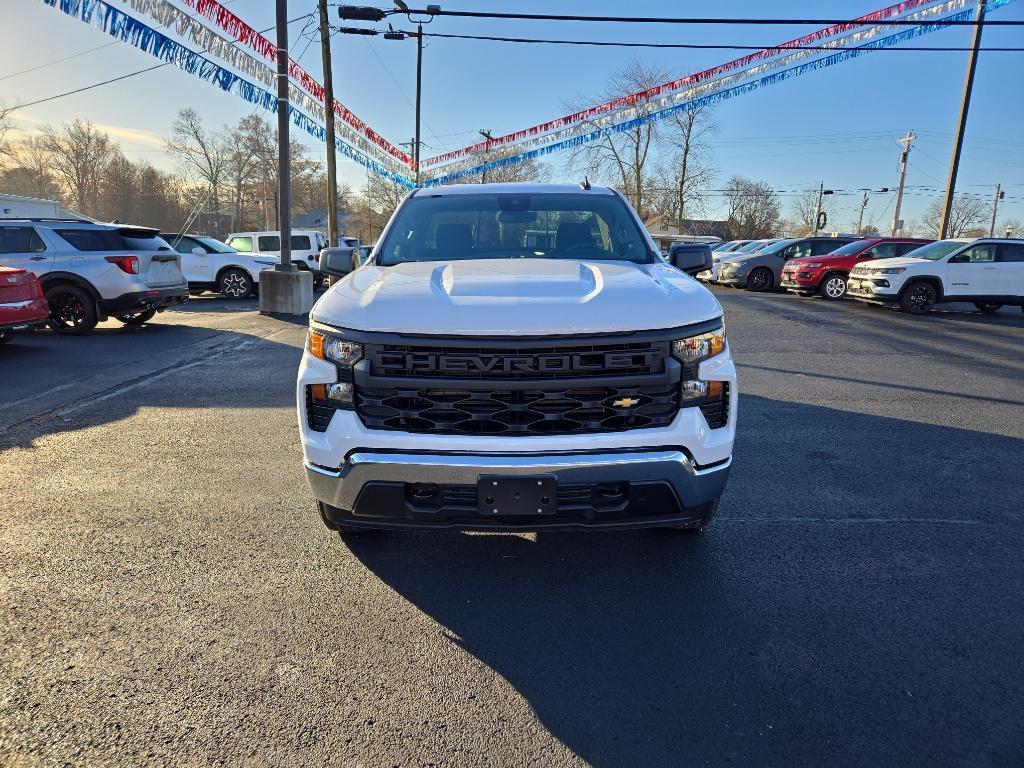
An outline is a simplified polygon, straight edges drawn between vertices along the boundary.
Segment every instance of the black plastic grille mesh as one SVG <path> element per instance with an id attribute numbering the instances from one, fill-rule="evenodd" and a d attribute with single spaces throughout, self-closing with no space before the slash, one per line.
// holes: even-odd
<path id="1" fill-rule="evenodd" d="M 366 426 L 375 429 L 454 434 L 564 434 L 602 432 L 669 425 L 679 409 L 679 389 L 677 383 L 653 387 L 542 388 L 528 390 L 412 389 L 356 389 L 356 411 Z"/>

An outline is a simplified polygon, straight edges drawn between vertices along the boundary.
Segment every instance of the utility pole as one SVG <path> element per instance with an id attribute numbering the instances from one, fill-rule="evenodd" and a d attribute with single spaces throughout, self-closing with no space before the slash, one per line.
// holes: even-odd
<path id="1" fill-rule="evenodd" d="M 869 200 L 868 191 L 870 190 L 864 190 L 863 198 L 861 203 L 856 234 L 861 236 L 864 213 Z"/>
<path id="2" fill-rule="evenodd" d="M 415 133 L 414 157 L 415 167 L 415 181 L 417 188 L 420 184 L 421 131 L 421 111 L 422 77 L 423 31 L 423 25 L 419 22 L 417 36 L 417 68 L 416 72 Z"/>
<path id="3" fill-rule="evenodd" d="M 900 156 L 900 179 L 897 194 L 896 202 L 890 236 L 896 237 L 901 228 L 901 221 L 900 216 L 904 192 L 909 153 L 911 145 L 917 137 L 910 129 L 907 135 L 899 139 L 899 143 L 903 145 L 903 150 Z"/>
<path id="4" fill-rule="evenodd" d="M 959 165 L 976 68 L 978 54 L 981 42 L 986 5 L 986 0 L 978 0 L 972 46 L 968 62 L 964 85 L 956 138 L 951 160 L 938 238 L 944 240 L 947 236 L 950 216 L 952 208 Z"/>
<path id="5" fill-rule="evenodd" d="M 276 5 L 277 82 L 277 101 L 279 170 L 278 219 L 280 239 L 280 262 L 275 268 L 280 271 L 289 272 L 295 269 L 291 261 L 290 228 L 290 158 L 289 154 L 290 136 L 290 112 L 288 66 L 289 62 L 288 45 L 288 21 L 287 0 L 277 0 Z"/>
<path id="6" fill-rule="evenodd" d="M 1001 189 L 1001 184 L 997 184 L 995 188 L 995 193 L 993 201 L 992 214 L 989 233 L 989 238 L 994 237 L 994 232 L 996 223 L 998 202 L 1005 197 L 1005 193 Z"/>
<path id="7" fill-rule="evenodd" d="M 485 139 L 485 163 L 486 161 L 486 155 L 489 151 L 489 143 L 494 140 L 491 129 L 481 129 L 477 132 Z M 487 183 L 486 174 L 486 170 L 481 172 L 481 183 Z"/>
<path id="8" fill-rule="evenodd" d="M 813 236 L 817 236 L 822 226 L 821 220 L 822 214 L 822 203 L 824 195 L 830 195 L 834 194 L 834 191 L 830 189 L 828 190 L 824 189 L 823 181 L 821 182 L 812 226 L 813 230 Z"/>
<path id="9" fill-rule="evenodd" d="M 336 154 L 336 142 L 332 58 L 328 17 L 327 0 L 318 0 L 322 56 L 327 158 L 327 180 L 328 190 L 327 201 L 328 223 L 328 246 L 334 247 L 338 246 L 338 233 L 337 229 L 338 213 Z"/>

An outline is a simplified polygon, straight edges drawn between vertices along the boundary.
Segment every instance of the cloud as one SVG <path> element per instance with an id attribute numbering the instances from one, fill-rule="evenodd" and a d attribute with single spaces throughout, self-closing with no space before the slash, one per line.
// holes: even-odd
<path id="1" fill-rule="evenodd" d="M 112 138 L 130 144 L 157 147 L 163 149 L 166 143 L 165 138 L 153 132 L 124 126 L 92 123 L 97 129 L 107 134 Z M 20 111 L 13 111 L 12 116 L 16 123 L 20 124 L 23 132 L 30 135 L 39 133 L 38 128 L 51 123 L 48 121 Z M 34 128 L 25 128 L 30 125 Z"/>

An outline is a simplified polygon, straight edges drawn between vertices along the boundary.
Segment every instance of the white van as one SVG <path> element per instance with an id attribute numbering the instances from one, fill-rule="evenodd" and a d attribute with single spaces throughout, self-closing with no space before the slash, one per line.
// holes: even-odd
<path id="1" fill-rule="evenodd" d="M 297 268 L 313 271 L 315 282 L 319 282 L 321 276 L 319 270 L 319 252 L 328 245 L 326 235 L 316 230 L 291 230 L 291 257 Z M 239 252 L 259 255 L 272 256 L 279 260 L 280 256 L 280 233 L 276 231 L 258 231 L 254 232 L 238 232 L 229 234 L 226 240 L 227 245 Z"/>

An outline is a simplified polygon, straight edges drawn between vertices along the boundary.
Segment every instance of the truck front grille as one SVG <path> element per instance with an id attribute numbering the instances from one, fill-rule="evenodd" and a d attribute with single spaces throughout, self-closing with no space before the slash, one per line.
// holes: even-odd
<path id="1" fill-rule="evenodd" d="M 640 387 L 617 386 L 578 388 L 561 386 L 523 390 L 501 389 L 397 388 L 357 388 L 355 403 L 357 413 L 367 428 L 441 434 L 517 435 L 570 434 L 588 433 L 668 426 L 679 409 L 679 384 L 668 384 Z"/>

